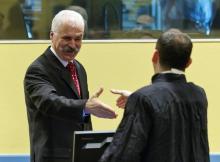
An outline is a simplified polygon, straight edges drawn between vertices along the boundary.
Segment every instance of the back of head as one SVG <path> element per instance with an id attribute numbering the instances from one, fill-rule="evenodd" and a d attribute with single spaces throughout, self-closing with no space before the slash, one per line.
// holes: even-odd
<path id="1" fill-rule="evenodd" d="M 193 46 L 190 38 L 187 34 L 183 33 L 179 30 L 175 29 L 170 29 L 162 34 L 159 38 L 156 44 L 156 49 L 158 50 L 160 58 L 160 62 L 161 66 L 168 68 L 174 68 L 182 70 L 185 70 L 186 67 L 191 55 L 192 48 Z"/>
<path id="2" fill-rule="evenodd" d="M 59 29 L 62 25 L 67 23 L 74 27 L 82 30 L 83 32 L 84 30 L 84 21 L 82 16 L 78 13 L 74 11 L 68 10 L 63 10 L 59 12 L 55 15 L 55 16 L 52 21 L 51 27 L 51 31 L 55 32 L 59 31 Z"/>

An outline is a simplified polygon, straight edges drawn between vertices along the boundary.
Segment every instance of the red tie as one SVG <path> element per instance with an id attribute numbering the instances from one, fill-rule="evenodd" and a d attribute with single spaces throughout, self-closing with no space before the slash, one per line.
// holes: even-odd
<path id="1" fill-rule="evenodd" d="M 79 96 L 81 96 L 80 89 L 79 81 L 77 75 L 75 64 L 71 62 L 69 62 L 67 66 L 67 68 L 71 74 L 74 84 L 78 92 Z"/>

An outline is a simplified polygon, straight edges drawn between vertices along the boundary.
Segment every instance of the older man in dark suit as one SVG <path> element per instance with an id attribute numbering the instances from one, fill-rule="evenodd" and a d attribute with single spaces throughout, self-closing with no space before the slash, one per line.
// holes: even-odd
<path id="1" fill-rule="evenodd" d="M 75 58 L 80 49 L 84 31 L 84 21 L 80 14 L 73 11 L 64 10 L 56 14 L 52 22 L 50 36 L 52 44 L 49 48 L 30 65 L 26 73 L 24 81 L 24 87 L 28 118 L 31 150 L 31 162 L 72 162 L 72 140 L 74 131 L 83 130 L 91 130 L 92 128 L 90 114 L 104 118 L 114 118 L 117 116 L 111 107 L 98 100 L 98 96 L 103 92 L 101 88 L 96 94 L 89 98 L 86 72 L 83 66 Z"/>

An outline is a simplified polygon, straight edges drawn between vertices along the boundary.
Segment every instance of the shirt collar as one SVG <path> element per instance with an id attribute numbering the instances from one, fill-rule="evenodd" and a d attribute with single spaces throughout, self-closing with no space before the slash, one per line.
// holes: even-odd
<path id="1" fill-rule="evenodd" d="M 65 68 L 66 67 L 68 63 L 68 62 L 60 58 L 59 56 L 55 51 L 51 45 L 50 49 L 52 52 L 56 57 L 62 64 Z"/>
<path id="2" fill-rule="evenodd" d="M 171 68 L 171 70 L 167 71 L 160 72 L 162 73 L 165 74 L 163 73 L 167 73 L 180 74 L 185 74 L 185 72 L 181 70 L 175 68 Z"/>

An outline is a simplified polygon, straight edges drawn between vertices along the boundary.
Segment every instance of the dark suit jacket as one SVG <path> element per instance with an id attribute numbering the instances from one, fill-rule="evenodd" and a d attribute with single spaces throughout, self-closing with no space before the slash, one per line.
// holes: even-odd
<path id="1" fill-rule="evenodd" d="M 72 80 L 69 72 L 54 55 L 49 48 L 30 65 L 26 73 L 24 81 L 24 87 L 29 127 L 31 154 L 31 162 L 72 162 L 73 132 L 79 130 L 88 130 L 92 129 L 90 116 L 83 118 L 83 111 L 86 102 L 89 97 L 86 72 L 82 65 L 77 60 L 76 62 L 81 91 L 81 96 L 80 98 Z"/>

